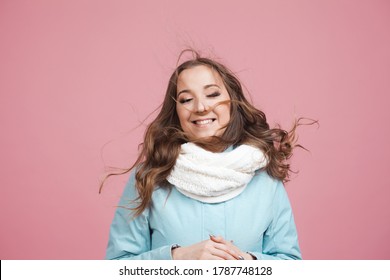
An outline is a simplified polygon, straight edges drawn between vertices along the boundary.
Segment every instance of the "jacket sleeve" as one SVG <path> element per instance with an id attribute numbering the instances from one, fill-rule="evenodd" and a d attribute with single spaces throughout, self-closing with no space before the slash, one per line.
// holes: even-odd
<path id="1" fill-rule="evenodd" d="M 302 259 L 299 246 L 297 232 L 291 207 L 287 194 L 282 182 L 278 182 L 273 201 L 272 210 L 273 220 L 264 234 L 263 244 L 263 248 L 262 252 L 250 252 L 256 256 L 258 260 L 294 259 Z"/>
<path id="2" fill-rule="evenodd" d="M 133 171 L 129 180 L 125 187 L 124 191 L 120 200 L 120 203 L 116 210 L 110 229 L 109 239 L 106 254 L 106 259 L 124 259 L 145 260 L 149 259 L 158 260 L 171 259 L 171 246 L 167 245 L 153 250 L 151 250 L 151 233 L 149 225 L 149 209 L 147 209 L 139 216 L 135 218 L 133 216 L 134 212 L 127 208 L 134 206 L 130 204 L 132 200 L 137 199 L 137 194 L 135 186 L 135 177 Z"/>

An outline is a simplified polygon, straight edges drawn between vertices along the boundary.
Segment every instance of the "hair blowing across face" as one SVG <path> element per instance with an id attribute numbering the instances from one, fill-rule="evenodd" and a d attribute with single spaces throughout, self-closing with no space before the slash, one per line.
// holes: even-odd
<path id="1" fill-rule="evenodd" d="M 179 57 L 185 52 L 192 52 L 194 58 L 179 65 L 170 77 L 164 100 L 161 109 L 156 119 L 151 122 L 147 128 L 144 137 L 144 142 L 140 145 L 141 151 L 136 161 L 132 167 L 122 172 L 108 174 L 105 179 L 113 175 L 119 175 L 127 173 L 135 168 L 136 189 L 139 195 L 136 206 L 131 208 L 135 211 L 135 216 L 140 215 L 150 204 L 153 191 L 156 187 L 170 187 L 166 179 L 174 166 L 182 144 L 189 141 L 187 136 L 181 128 L 176 109 L 177 79 L 179 75 L 183 70 L 202 65 L 209 67 L 220 75 L 229 94 L 231 100 L 223 102 L 230 102 L 230 120 L 223 134 L 219 137 L 215 136 L 207 139 L 196 139 L 191 141 L 206 149 L 215 152 L 220 152 L 233 145 L 248 144 L 259 148 L 264 152 L 268 160 L 268 164 L 265 169 L 269 175 L 284 182 L 288 181 L 291 170 L 288 161 L 292 155 L 293 147 L 302 147 L 295 143 L 296 137 L 295 132 L 300 120 L 295 121 L 292 129 L 288 132 L 279 128 L 270 128 L 264 113 L 256 108 L 248 102 L 244 95 L 241 84 L 237 78 L 227 67 L 216 61 L 208 58 L 202 57 L 195 50 L 184 50 Z M 103 180 L 100 191 L 105 181 Z"/>

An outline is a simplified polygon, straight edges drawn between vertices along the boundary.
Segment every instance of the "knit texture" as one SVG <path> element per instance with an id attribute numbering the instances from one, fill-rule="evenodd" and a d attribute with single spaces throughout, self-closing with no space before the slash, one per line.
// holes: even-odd
<path id="1" fill-rule="evenodd" d="M 226 151 L 221 153 L 214 153 L 206 150 L 190 142 L 182 145 L 181 150 L 175 165 L 167 179 L 181 193 L 191 198 L 208 203 L 216 203 L 228 200 L 240 194 L 245 188 L 255 174 L 255 171 L 260 169 L 266 166 L 268 162 L 264 154 L 260 149 L 247 145 L 242 145 L 230 151 Z"/>

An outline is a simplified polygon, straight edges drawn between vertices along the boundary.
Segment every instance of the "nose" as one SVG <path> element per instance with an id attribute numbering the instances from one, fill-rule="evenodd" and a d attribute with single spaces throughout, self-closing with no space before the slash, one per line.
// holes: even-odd
<path id="1" fill-rule="evenodd" d="M 207 106 L 205 101 L 200 99 L 198 100 L 197 101 L 195 105 L 195 112 L 200 113 L 201 113 L 207 110 Z"/>

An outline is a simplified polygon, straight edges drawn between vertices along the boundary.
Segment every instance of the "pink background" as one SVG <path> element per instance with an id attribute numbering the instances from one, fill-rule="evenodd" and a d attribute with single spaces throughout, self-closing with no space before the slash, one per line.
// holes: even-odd
<path id="1" fill-rule="evenodd" d="M 349 1 L 302 1 L 205 1 L 100 1 L 0 0 L 0 153 L 1 157 L 0 196 L 0 259 L 100 259 L 104 257 L 109 228 L 116 204 L 127 177 L 116 178 L 108 182 L 102 195 L 98 195 L 98 184 L 106 165 L 127 167 L 135 158 L 145 125 L 138 126 L 162 101 L 168 78 L 174 68 L 179 50 L 189 45 L 220 59 L 236 71 L 251 95 L 255 105 L 265 111 L 271 124 L 279 123 L 288 129 L 294 116 L 306 116 L 320 121 L 320 128 L 304 127 L 299 130 L 301 143 L 311 152 L 298 150 L 292 162 L 293 168 L 300 171 L 287 186 L 293 206 L 304 259 L 390 259 L 390 179 L 387 162 L 390 155 L 389 141 L 390 47 L 390 2 L 385 0 Z"/>

